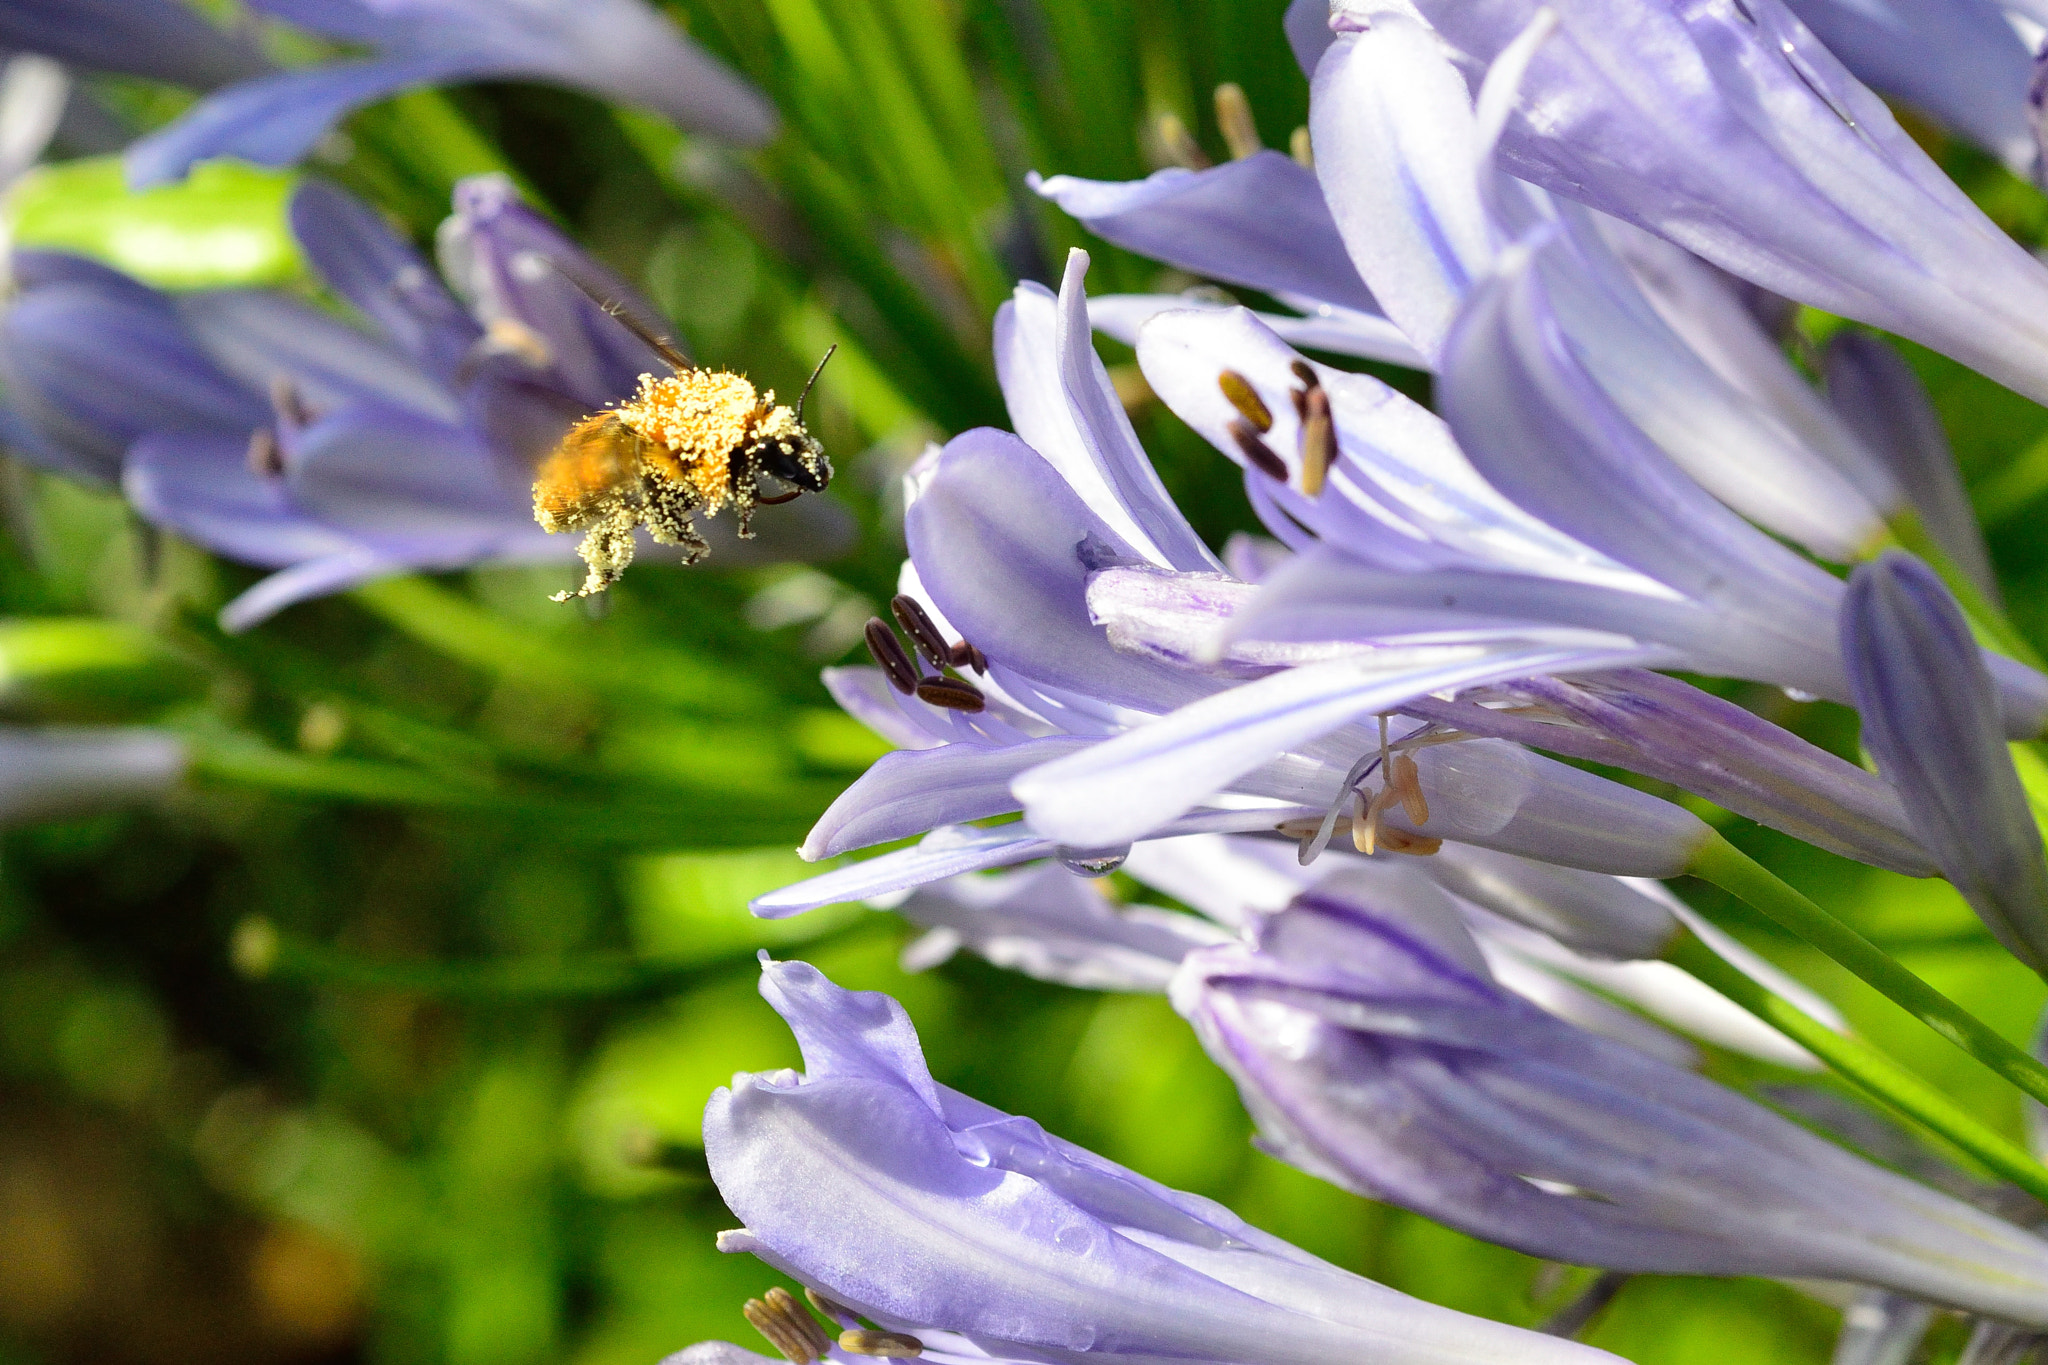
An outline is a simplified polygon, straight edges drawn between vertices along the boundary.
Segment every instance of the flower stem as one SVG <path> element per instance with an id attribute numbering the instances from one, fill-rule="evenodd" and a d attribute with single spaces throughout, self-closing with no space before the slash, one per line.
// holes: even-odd
<path id="1" fill-rule="evenodd" d="M 1685 931 L 1664 956 L 1806 1048 L 1836 1072 L 1888 1106 L 1913 1119 L 1981 1162 L 1986 1168 L 2048 1202 L 2048 1171 L 2021 1147 L 1981 1122 L 1932 1086 L 1862 1040 L 1836 1032 L 1772 992 L 1718 956 L 1695 935 Z"/>
<path id="2" fill-rule="evenodd" d="M 2048 1103 L 2048 1069 L 1975 1016 L 1918 977 L 1847 924 L 1842 922 L 1716 834 L 1695 858 L 1689 872 L 1739 897 L 1834 960 L 1958 1047 L 2035 1099 Z"/>

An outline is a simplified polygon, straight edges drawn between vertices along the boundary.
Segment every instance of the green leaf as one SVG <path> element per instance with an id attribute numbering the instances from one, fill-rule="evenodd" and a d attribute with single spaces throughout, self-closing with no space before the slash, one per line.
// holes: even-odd
<path id="1" fill-rule="evenodd" d="M 302 258 L 287 225 L 286 206 L 297 177 L 228 160 L 203 163 L 184 182 L 136 192 L 127 188 L 119 156 L 69 161 L 39 168 L 22 178 L 4 200 L 4 221 L 14 246 L 68 251 L 100 260 L 152 285 L 170 290 L 288 283 L 303 272 Z"/>

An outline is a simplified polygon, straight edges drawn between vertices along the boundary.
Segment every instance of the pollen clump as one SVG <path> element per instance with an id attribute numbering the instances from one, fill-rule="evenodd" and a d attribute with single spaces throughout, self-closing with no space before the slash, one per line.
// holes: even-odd
<path id="1" fill-rule="evenodd" d="M 640 436 L 662 473 L 694 487 L 707 513 L 719 510 L 729 501 L 730 462 L 735 452 L 764 433 L 760 419 L 773 404 L 773 393 L 759 394 L 747 378 L 730 372 L 701 370 L 670 377 L 641 376 L 636 398 L 617 407 L 619 421 Z"/>

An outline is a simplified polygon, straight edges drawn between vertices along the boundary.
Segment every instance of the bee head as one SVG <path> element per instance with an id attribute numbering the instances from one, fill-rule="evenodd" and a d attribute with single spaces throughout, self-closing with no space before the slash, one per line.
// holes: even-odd
<path id="1" fill-rule="evenodd" d="M 799 428 L 792 436 L 785 436 L 768 443 L 760 453 L 760 468 L 771 476 L 804 491 L 821 493 L 830 483 L 832 470 L 820 443 Z"/>

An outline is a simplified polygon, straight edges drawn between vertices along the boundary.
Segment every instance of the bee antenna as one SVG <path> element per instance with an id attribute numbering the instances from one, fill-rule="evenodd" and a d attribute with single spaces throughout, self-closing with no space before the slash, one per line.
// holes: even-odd
<path id="1" fill-rule="evenodd" d="M 796 419 L 799 426 L 803 425 L 803 416 L 805 404 L 809 394 L 826 365 L 836 352 L 838 343 L 832 343 L 818 363 L 800 395 L 796 410 Z"/>

